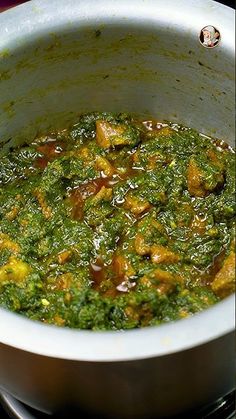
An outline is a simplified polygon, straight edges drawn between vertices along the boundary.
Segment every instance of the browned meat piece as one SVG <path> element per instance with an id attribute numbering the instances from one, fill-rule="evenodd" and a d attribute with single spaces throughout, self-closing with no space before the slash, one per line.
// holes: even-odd
<path id="1" fill-rule="evenodd" d="M 51 208 L 47 205 L 46 200 L 46 199 L 43 192 L 39 190 L 35 190 L 34 194 L 38 201 L 41 208 L 43 214 L 46 219 L 47 219 L 51 218 L 52 214 L 52 212 Z"/>
<path id="2" fill-rule="evenodd" d="M 113 266 L 115 273 L 116 271 L 117 276 L 121 278 L 125 277 L 129 277 L 135 275 L 135 271 L 126 257 L 122 255 L 115 255 L 113 259 Z"/>
<path id="3" fill-rule="evenodd" d="M 221 297 L 224 297 L 232 293 L 235 289 L 235 252 L 232 251 L 229 255 L 225 260 L 222 267 L 218 273 L 216 275 L 211 285 L 212 289 L 215 293 Z"/>
<path id="4" fill-rule="evenodd" d="M 140 215 L 141 214 L 145 211 L 149 209 L 151 206 L 149 202 L 147 201 L 142 200 L 130 194 L 126 197 L 124 206 L 127 210 L 128 209 L 136 216 Z"/>
<path id="5" fill-rule="evenodd" d="M 20 250 L 20 248 L 18 244 L 11 240 L 9 236 L 7 234 L 1 233 L 0 234 L 0 250 L 4 249 L 8 249 L 9 250 L 13 253 L 18 253 Z"/>
<path id="6" fill-rule="evenodd" d="M 200 215 L 194 214 L 193 221 L 192 219 L 191 230 L 193 231 L 194 235 L 195 233 L 200 234 L 200 235 L 205 233 L 206 229 L 206 219 L 203 217 L 198 216 Z"/>
<path id="7" fill-rule="evenodd" d="M 101 201 L 103 200 L 106 201 L 110 201 L 112 198 L 112 188 L 107 188 L 104 186 L 102 186 L 98 193 L 93 197 L 93 203 L 96 204 Z"/>
<path id="8" fill-rule="evenodd" d="M 123 145 L 127 144 L 127 140 L 124 136 L 123 133 L 124 135 L 125 128 L 119 125 L 117 125 L 110 123 L 106 121 L 105 121 L 100 120 L 96 121 L 96 140 L 99 146 L 103 147 L 104 148 L 109 148 L 113 146 L 116 146 Z"/>
<path id="9" fill-rule="evenodd" d="M 210 193 L 214 191 L 220 187 L 224 184 L 224 165 L 219 159 L 215 153 L 210 150 L 207 154 L 208 159 L 205 163 L 205 165 L 200 168 L 196 161 L 194 157 L 190 158 L 190 159 L 187 171 L 187 184 L 190 195 L 200 197 L 204 197 Z"/>
<path id="10" fill-rule="evenodd" d="M 113 175 L 114 171 L 114 169 L 109 161 L 105 158 L 101 156 L 98 156 L 96 159 L 96 168 L 99 170 L 103 171 L 104 175 L 110 177 Z"/>
<path id="11" fill-rule="evenodd" d="M 164 270 L 162 269 L 158 268 L 150 274 L 149 275 L 145 275 L 140 279 L 139 283 L 149 288 L 155 288 L 159 294 L 167 294 L 173 290 L 177 283 L 178 283 L 182 282 L 182 278 L 173 273 Z"/>
<path id="12" fill-rule="evenodd" d="M 142 256 L 145 255 L 150 254 L 150 246 L 146 244 L 146 242 L 144 236 L 140 233 L 138 233 L 135 238 L 134 244 L 136 253 Z"/>
<path id="13" fill-rule="evenodd" d="M 179 255 L 176 254 L 167 248 L 163 246 L 159 245 L 154 245 L 152 246 L 151 247 L 151 259 L 153 263 L 159 263 L 170 264 L 178 262 L 180 259 Z"/>
<path id="14" fill-rule="evenodd" d="M 154 244 L 152 245 L 148 245 L 145 240 L 144 236 L 142 234 L 138 233 L 135 238 L 134 242 L 134 246 L 137 253 L 142 256 L 145 255 L 150 255 L 153 263 L 160 263 L 169 264 L 178 262 L 180 259 L 179 255 L 176 254 L 172 251 L 168 249 L 168 248 L 161 245 Z"/>
<path id="15" fill-rule="evenodd" d="M 70 250 L 66 250 L 58 254 L 58 260 L 59 264 L 63 265 L 64 264 L 71 258 L 71 254 L 72 254 Z"/>
<path id="16" fill-rule="evenodd" d="M 203 183 L 203 175 L 201 171 L 194 160 L 195 159 L 190 159 L 190 160 L 187 171 L 187 180 L 188 190 L 191 196 L 204 197 L 209 193 L 205 190 Z"/>

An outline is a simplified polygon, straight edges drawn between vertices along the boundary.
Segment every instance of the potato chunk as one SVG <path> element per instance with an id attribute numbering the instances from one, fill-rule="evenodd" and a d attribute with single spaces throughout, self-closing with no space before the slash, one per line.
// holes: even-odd
<path id="1" fill-rule="evenodd" d="M 235 253 L 231 252 L 227 258 L 225 260 L 222 267 L 218 273 L 216 275 L 211 285 L 213 291 L 221 297 L 224 297 L 228 295 L 233 292 L 234 292 L 235 288 Z"/>
<path id="2" fill-rule="evenodd" d="M 9 259 L 8 263 L 4 265 L 0 268 L 0 283 L 6 283 L 10 281 L 13 281 L 17 283 L 23 283 L 26 278 L 30 272 L 31 270 L 29 265 L 21 260 L 11 256 Z"/>

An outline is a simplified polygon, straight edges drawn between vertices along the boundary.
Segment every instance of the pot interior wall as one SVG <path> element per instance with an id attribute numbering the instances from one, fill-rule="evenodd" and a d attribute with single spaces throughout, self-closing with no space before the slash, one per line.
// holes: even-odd
<path id="1" fill-rule="evenodd" d="M 200 43 L 197 36 L 182 29 L 144 22 L 140 25 L 124 23 L 98 25 L 90 22 L 86 25 L 67 25 L 41 30 L 40 25 L 37 32 L 11 43 L 0 51 L 0 141 L 6 148 L 48 129 L 52 126 L 64 126 L 75 120 L 78 113 L 90 111 L 104 111 L 131 112 L 144 117 L 152 116 L 160 120 L 169 120 L 193 127 L 206 134 L 221 138 L 232 143 L 234 136 L 234 81 L 233 76 L 234 62 L 229 50 L 221 45 L 212 50 L 204 48 Z"/>

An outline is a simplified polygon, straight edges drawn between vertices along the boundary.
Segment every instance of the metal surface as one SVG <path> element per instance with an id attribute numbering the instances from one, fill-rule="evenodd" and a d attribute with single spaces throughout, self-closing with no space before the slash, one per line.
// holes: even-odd
<path id="1" fill-rule="evenodd" d="M 191 416 L 191 419 L 235 419 L 235 392 L 233 392 L 219 399 L 210 406 L 206 406 L 201 409 L 200 410 L 185 414 L 184 413 L 177 417 L 172 417 L 172 419 L 189 419 Z M 8 394 L 6 393 L 0 393 L 0 402 L 4 408 L 7 415 L 5 419 L 9 418 L 16 419 L 62 419 L 68 418 L 68 414 L 66 414 L 62 417 L 61 415 L 56 417 L 51 415 L 43 414 L 39 412 L 29 408 Z M 75 415 L 71 416 L 70 414 L 70 419 L 85 419 L 84 414 L 77 411 Z M 92 415 L 86 416 L 87 419 L 97 419 L 96 415 L 90 416 Z"/>
<path id="2" fill-rule="evenodd" d="M 4 408 L 5 411 L 9 418 L 16 419 L 36 419 L 36 416 L 31 414 L 24 406 L 23 404 L 10 395 L 6 393 L 1 393 L 0 396 L 0 402 Z"/>
<path id="3" fill-rule="evenodd" d="M 233 143 L 234 134 L 234 11 L 211 1 L 175 0 L 135 0 L 131 2 L 110 0 L 49 0 L 35 0 L 0 15 L 0 140 L 4 150 L 54 125 L 63 126 L 80 112 L 98 110 L 125 111 L 179 122 Z M 31 406 L 44 411 L 55 412 L 67 406 L 84 408 L 104 417 L 137 418 L 165 416 L 210 403 L 234 387 L 234 295 L 212 308 L 191 318 L 155 328 L 122 332 L 91 332 L 63 329 L 34 322 L 0 309 L 0 387 Z M 198 40 L 201 29 L 209 23 L 220 30 L 221 41 L 214 50 L 205 49 Z"/>

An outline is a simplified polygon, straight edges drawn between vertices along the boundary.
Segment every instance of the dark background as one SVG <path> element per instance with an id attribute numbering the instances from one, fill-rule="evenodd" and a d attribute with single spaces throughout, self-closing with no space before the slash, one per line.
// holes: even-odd
<path id="1" fill-rule="evenodd" d="M 235 0 L 218 0 L 217 2 L 224 4 L 235 9 L 235 4 L 236 4 Z"/>
<path id="2" fill-rule="evenodd" d="M 9 7 L 11 7 L 18 4 L 23 2 L 24 1 L 16 0 L 0 0 L 0 12 L 2 7 L 2 9 Z M 218 2 L 226 5 L 235 9 L 235 0 L 218 0 Z M 0 405 L 0 419 L 9 419 L 9 417 L 5 414 L 3 410 Z M 51 0 L 47 0 L 49 1 Z M 128 1 L 130 0 L 126 0 Z"/>

